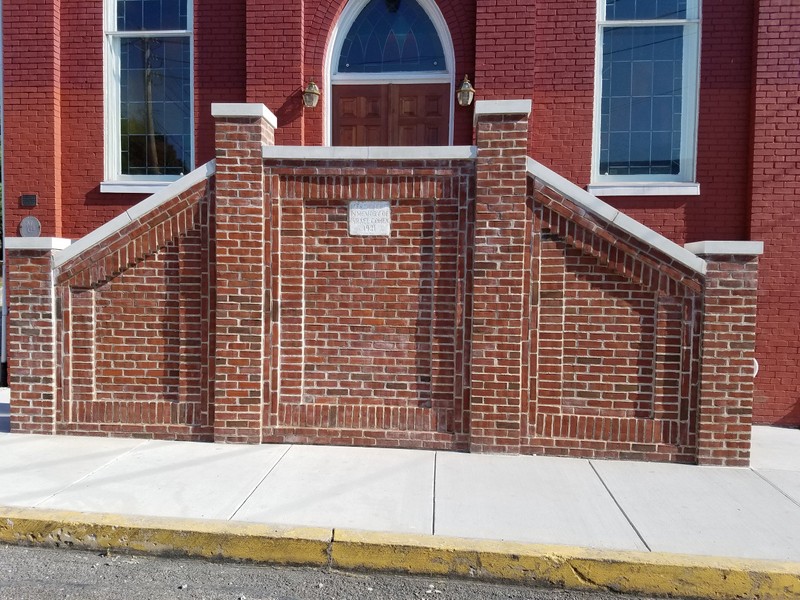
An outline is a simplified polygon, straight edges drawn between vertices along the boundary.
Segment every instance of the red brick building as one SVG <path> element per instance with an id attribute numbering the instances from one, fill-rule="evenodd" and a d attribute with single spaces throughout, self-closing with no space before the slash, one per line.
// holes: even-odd
<path id="1" fill-rule="evenodd" d="M 5 237 L 18 236 L 23 217 L 37 217 L 42 237 L 76 240 L 120 216 L 143 199 L 217 156 L 214 184 L 202 193 L 217 198 L 211 219 L 198 207 L 188 239 L 167 251 L 205 265 L 216 251 L 214 269 L 172 265 L 162 251 L 168 235 L 136 260 L 133 271 L 119 264 L 108 274 L 70 283 L 72 315 L 80 314 L 81 289 L 109 288 L 87 305 L 89 329 L 117 314 L 102 303 L 148 285 L 147 268 L 193 274 L 197 289 L 210 289 L 222 279 L 219 190 L 225 111 L 214 121 L 211 103 L 254 103 L 268 106 L 278 121 L 268 142 L 283 146 L 478 146 L 473 168 L 464 154 L 369 154 L 410 164 L 361 163 L 358 152 L 334 177 L 392 176 L 393 165 L 412 179 L 447 176 L 428 190 L 438 199 L 452 198 L 453 206 L 422 220 L 409 228 L 444 225 L 408 242 L 421 273 L 452 270 L 451 288 L 421 287 L 419 273 L 402 285 L 418 287 L 401 302 L 412 312 L 403 323 L 426 322 L 426 358 L 408 348 L 410 364 L 393 373 L 392 402 L 450 403 L 444 426 L 434 426 L 427 444 L 468 447 L 463 403 L 475 408 L 477 374 L 476 345 L 474 323 L 443 331 L 475 308 L 436 297 L 460 298 L 483 285 L 489 295 L 515 261 L 494 260 L 495 274 L 475 268 L 473 249 L 439 262 L 466 235 L 479 250 L 481 234 L 491 247 L 492 229 L 482 232 L 470 215 L 481 215 L 481 160 L 492 156 L 490 136 L 480 141 L 474 105 L 459 106 L 454 95 L 466 74 L 474 86 L 476 100 L 531 100 L 521 152 L 679 246 L 702 241 L 764 241 L 758 280 L 758 322 L 754 345 L 760 368 L 751 393 L 754 422 L 800 425 L 800 322 L 796 301 L 800 261 L 793 247 L 800 228 L 795 184 L 800 180 L 800 67 L 800 19 L 790 3 L 777 0 L 714 2 L 695 0 L 512 0 L 501 5 L 481 0 L 366 0 L 258 2 L 251 0 L 7 0 L 3 4 Z M 359 292 L 328 289 L 314 261 L 325 249 L 310 250 L 304 233 L 321 216 L 306 208 L 293 214 L 289 198 L 311 200 L 327 182 L 305 182 L 304 192 L 292 195 L 284 185 L 310 176 L 297 161 L 319 157 L 323 164 L 305 168 L 333 169 L 331 154 L 276 152 L 272 167 L 268 151 L 252 168 L 280 179 L 282 209 L 263 214 L 282 235 L 265 246 L 288 260 L 291 235 L 307 250 L 296 265 L 264 259 L 265 269 L 252 276 L 281 297 L 262 299 L 261 322 L 271 301 L 296 315 L 264 329 L 250 366 L 258 363 L 259 381 L 280 378 L 280 390 L 303 403 L 326 393 L 307 368 L 299 385 L 291 379 L 292 366 L 322 356 L 330 342 L 312 336 L 312 302 L 326 312 L 324 293 L 342 293 L 356 306 Z M 189 295 L 199 319 L 182 319 L 188 309 L 179 300 L 158 324 L 172 323 L 182 342 L 169 349 L 155 336 L 161 357 L 124 384 L 106 372 L 96 336 L 91 344 L 92 402 L 99 402 L 98 391 L 153 394 L 146 382 L 158 380 L 177 422 L 209 405 L 207 378 L 223 385 L 219 373 L 234 366 L 200 360 L 193 372 L 174 356 L 213 355 L 207 344 L 220 342 L 220 293 Z M 544 180 L 528 171 L 528 183 L 498 184 L 500 193 L 530 197 L 517 243 L 533 247 L 539 221 L 549 221 L 540 248 L 524 259 L 513 295 L 527 294 L 530 255 L 565 239 L 578 248 L 568 230 L 560 236 L 536 185 Z M 583 379 L 560 363 L 556 388 L 548 390 L 541 377 L 523 389 L 538 389 L 537 400 L 573 389 L 571 414 L 594 415 L 581 404 L 593 385 L 608 385 L 605 362 Z M 610 390 L 640 408 L 607 407 L 637 420 L 649 411 L 624 394 L 658 396 L 666 384 L 657 370 L 673 373 L 666 363 L 636 373 L 651 383 Z M 665 337 L 648 331 L 648 313 L 684 309 L 633 305 L 629 289 L 625 319 L 658 350 Z M 74 330 L 56 328 L 61 381 L 80 361 Z M 609 451 L 684 460 L 696 455 L 697 438 L 676 451 L 653 447 Z M 109 416 L 87 421 L 136 423 L 143 409 L 108 405 Z M 525 301 L 520 311 L 528 352 L 547 331 L 546 319 L 531 329 Z M 293 431 L 294 439 L 351 441 L 360 435 Z M 701 364 L 672 383 L 699 390 L 705 383 Z M 322 93 L 316 108 L 304 108 L 302 92 L 314 80 Z M 355 201 L 396 197 L 389 188 L 339 197 Z M 261 439 L 286 439 L 260 415 Z M 514 381 L 536 378 L 524 360 L 509 376 Z M 698 279 L 685 292 L 666 296 L 686 299 L 709 287 Z M 546 452 L 546 444 L 516 439 L 508 446 Z M 554 328 L 561 349 L 581 339 Z M 354 267 L 346 270 L 356 287 L 370 287 Z M 455 181 L 475 188 L 478 194 L 460 198 Z M 603 250 L 585 251 L 607 265 L 616 261 Z M 214 426 L 207 417 L 196 436 L 207 440 Z M 329 232 L 344 256 L 356 251 Z M 15 303 L 13 267 L 9 267 L 12 320 Z M 385 249 L 395 263 L 402 262 L 402 248 Z M 114 291 L 134 271 L 138 284 Z M 298 408 L 291 424 L 333 416 L 302 417 Z M 660 256 L 659 243 L 635 252 Z M 397 313 L 396 301 L 375 299 L 370 299 Z M 52 399 L 63 413 L 61 389 L 58 385 Z M 73 415 L 63 430 L 82 431 Z M 9 350 L 13 394 L 15 344 Z M 398 431 L 387 411 L 388 423 L 375 429 Z M 306 333 L 293 348 L 293 327 Z M 345 365 L 327 361 L 325 367 L 341 373 Z M 303 301 L 292 309 L 293 284 Z M 265 180 L 262 196 L 279 184 Z M 153 252 L 154 265 L 136 262 Z M 496 151 L 520 145 L 511 139 Z M 614 230 L 615 244 L 628 233 Z M 144 432 L 133 425 L 115 431 Z M 576 200 L 563 186 L 555 191 Z M 473 409 L 466 421 L 480 421 Z M 281 333 L 279 345 L 266 340 Z M 162 385 L 165 372 L 175 381 Z"/>

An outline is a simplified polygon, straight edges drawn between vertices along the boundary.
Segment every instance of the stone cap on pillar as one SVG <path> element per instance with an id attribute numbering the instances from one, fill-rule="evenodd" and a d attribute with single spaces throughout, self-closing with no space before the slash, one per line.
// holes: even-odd
<path id="1" fill-rule="evenodd" d="M 477 122 L 478 118 L 482 116 L 501 115 L 522 115 L 529 116 L 532 110 L 532 101 L 529 99 L 519 99 L 515 100 L 479 100 L 475 102 L 474 117 L 474 122 Z"/>
<path id="2" fill-rule="evenodd" d="M 758 256 L 763 254 L 764 250 L 764 243 L 761 241 L 702 241 L 698 242 L 688 243 L 684 245 L 685 249 L 697 255 L 703 255 L 750 256 Z"/>
<path id="3" fill-rule="evenodd" d="M 73 242 L 69 239 L 50 237 L 7 237 L 4 241 L 5 248 L 8 250 L 57 251 L 65 249 Z"/>
<path id="4" fill-rule="evenodd" d="M 263 104 L 258 103 L 212 103 L 211 108 L 211 113 L 214 118 L 261 118 L 274 128 L 278 127 L 277 117 Z"/>

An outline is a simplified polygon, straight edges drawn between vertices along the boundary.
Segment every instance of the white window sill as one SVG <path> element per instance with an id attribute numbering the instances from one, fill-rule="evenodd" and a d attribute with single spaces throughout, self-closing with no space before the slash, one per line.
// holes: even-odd
<path id="1" fill-rule="evenodd" d="M 700 183 L 668 182 L 638 182 L 624 183 L 618 182 L 610 183 L 594 183 L 587 186 L 587 191 L 596 196 L 695 196 L 700 195 Z"/>
<path id="2" fill-rule="evenodd" d="M 170 185 L 173 181 L 105 181 L 100 183 L 100 189 L 101 193 L 143 194 L 153 194 L 165 188 Z"/>

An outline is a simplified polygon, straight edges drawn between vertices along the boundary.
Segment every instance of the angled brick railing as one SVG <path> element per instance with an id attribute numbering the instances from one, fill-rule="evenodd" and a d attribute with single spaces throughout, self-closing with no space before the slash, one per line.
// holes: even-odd
<path id="1" fill-rule="evenodd" d="M 528 158 L 529 198 L 534 216 L 531 243 L 539 266 L 534 265 L 531 299 L 531 356 L 529 452 L 662 460 L 711 464 L 746 465 L 749 458 L 755 328 L 755 299 L 757 258 L 764 246 L 755 242 L 689 244 L 685 249 L 630 218 L 535 161 Z M 568 271 L 582 264 L 584 282 Z"/>
<path id="2" fill-rule="evenodd" d="M 10 338 L 12 403 L 12 427 L 14 431 L 131 434 L 189 439 L 210 439 L 209 395 L 212 375 L 204 358 L 212 350 L 208 336 L 213 288 L 209 279 L 209 212 L 212 204 L 214 165 L 212 161 L 146 199 L 97 230 L 70 245 L 68 240 L 58 240 L 48 249 L 33 249 L 39 239 L 10 239 L 8 246 L 11 322 Z M 38 317 L 31 319 L 35 299 Z"/>
<path id="3" fill-rule="evenodd" d="M 213 191 L 209 180 L 215 174 L 215 165 L 213 161 L 200 167 L 178 181 L 144 200 L 83 238 L 75 242 L 55 257 L 54 264 L 57 284 L 80 288 L 92 288 L 105 282 L 140 262 L 148 255 L 153 254 L 170 242 L 198 227 L 209 202 L 209 194 Z"/>

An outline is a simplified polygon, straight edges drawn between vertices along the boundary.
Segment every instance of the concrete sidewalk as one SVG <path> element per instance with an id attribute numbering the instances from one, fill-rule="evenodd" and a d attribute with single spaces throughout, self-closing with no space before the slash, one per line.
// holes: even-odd
<path id="1" fill-rule="evenodd" d="M 277 445 L 248 446 L 101 438 L 0 434 L 0 506 L 39 510 L 52 521 L 50 510 L 160 518 L 205 520 L 300 527 L 421 535 L 435 547 L 439 538 L 567 546 L 596 551 L 629 551 L 654 555 L 664 553 L 708 557 L 800 563 L 800 430 L 755 427 L 752 468 L 745 469 L 522 456 L 475 455 L 444 452 L 366 448 Z"/>

